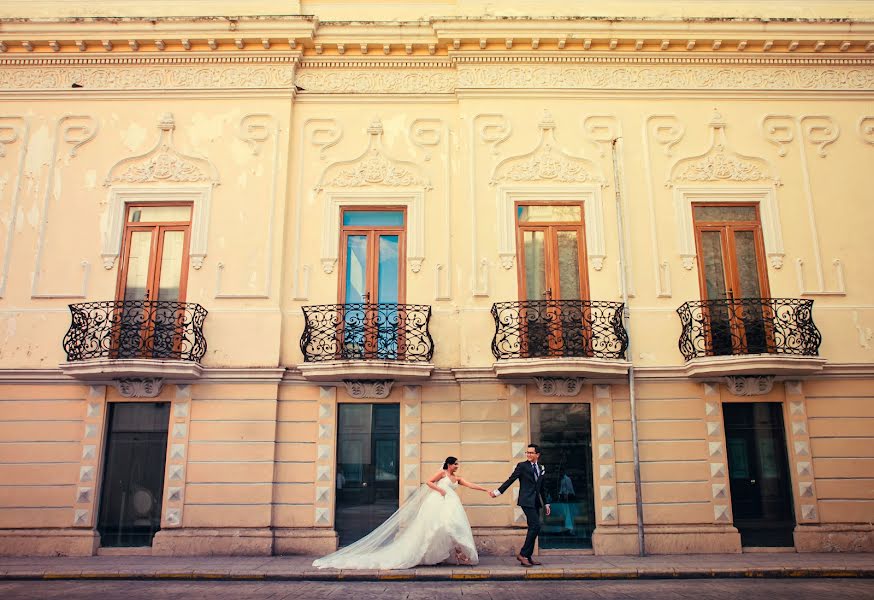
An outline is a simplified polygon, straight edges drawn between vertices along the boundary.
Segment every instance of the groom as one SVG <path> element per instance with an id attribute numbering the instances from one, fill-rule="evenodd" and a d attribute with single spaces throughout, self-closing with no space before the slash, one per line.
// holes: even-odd
<path id="1" fill-rule="evenodd" d="M 543 564 L 532 559 L 536 539 L 541 529 L 539 508 L 543 506 L 548 517 L 550 513 L 550 505 L 545 502 L 543 493 L 544 469 L 539 463 L 541 453 L 538 445 L 532 443 L 527 447 L 526 454 L 527 460 L 517 464 L 512 474 L 497 490 L 490 492 L 491 497 L 495 498 L 503 493 L 517 478 L 520 483 L 519 495 L 517 504 L 521 507 L 525 515 L 528 527 L 524 544 L 516 557 L 524 567 L 529 567 Z"/>

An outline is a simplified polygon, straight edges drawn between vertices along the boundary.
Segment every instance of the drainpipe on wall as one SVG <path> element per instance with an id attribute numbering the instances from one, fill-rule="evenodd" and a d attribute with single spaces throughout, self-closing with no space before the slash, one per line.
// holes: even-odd
<path id="1" fill-rule="evenodd" d="M 629 360 L 628 378 L 632 437 L 633 463 L 633 469 L 638 543 L 640 556 L 646 556 L 644 528 L 638 432 L 636 408 L 635 379 L 631 337 L 629 334 L 626 355 Z M 625 250 L 625 233 L 621 182 L 623 181 L 621 161 L 621 138 L 614 138 L 612 142 L 612 154 L 614 175 L 619 253 L 620 282 L 623 304 L 623 325 L 629 333 L 630 308 L 628 302 L 628 289 Z"/>

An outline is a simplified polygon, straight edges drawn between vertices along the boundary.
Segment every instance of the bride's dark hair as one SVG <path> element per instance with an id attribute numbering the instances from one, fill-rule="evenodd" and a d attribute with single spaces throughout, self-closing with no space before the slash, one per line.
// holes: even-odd
<path id="1" fill-rule="evenodd" d="M 456 464 L 458 461 L 457 457 L 450 456 L 445 459 L 442 469 L 443 468 L 444 470 L 448 468 L 448 466 Z"/>

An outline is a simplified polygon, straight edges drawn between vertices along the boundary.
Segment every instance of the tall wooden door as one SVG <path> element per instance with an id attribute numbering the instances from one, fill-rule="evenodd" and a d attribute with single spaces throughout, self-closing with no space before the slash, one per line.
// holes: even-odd
<path id="1" fill-rule="evenodd" d="M 770 295 L 768 286 L 764 247 L 757 204 L 734 204 L 700 203 L 692 206 L 700 267 L 699 271 L 702 300 L 711 301 L 705 307 L 705 318 L 709 327 L 709 347 L 713 355 L 766 353 L 770 347 L 767 323 L 773 319 L 768 299 Z"/>
<path id="2" fill-rule="evenodd" d="M 346 358 L 373 359 L 402 359 L 404 352 L 403 323 L 405 231 L 405 211 L 401 208 L 383 209 L 344 209 L 342 215 L 340 303 L 344 305 L 342 355 Z"/>
<path id="3" fill-rule="evenodd" d="M 118 358 L 171 358 L 178 349 L 179 338 L 175 333 L 177 323 L 182 316 L 181 303 L 185 302 L 189 256 L 191 204 L 163 204 L 131 205 L 127 206 L 123 245 L 123 257 L 116 296 L 119 301 L 120 325 L 116 346 Z"/>
<path id="4" fill-rule="evenodd" d="M 588 354 L 589 340 L 583 324 L 587 320 L 587 307 L 579 301 L 588 299 L 587 277 L 583 267 L 586 263 L 583 212 L 583 203 L 574 204 L 518 203 L 516 209 L 520 300 L 539 301 L 522 309 L 529 314 L 519 315 L 523 325 L 522 337 L 523 355 L 532 356 L 578 356 Z"/>

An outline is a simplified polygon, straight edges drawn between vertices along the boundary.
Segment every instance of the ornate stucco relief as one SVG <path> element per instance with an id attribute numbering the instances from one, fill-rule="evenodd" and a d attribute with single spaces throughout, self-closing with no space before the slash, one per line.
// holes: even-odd
<path id="1" fill-rule="evenodd" d="M 458 87 L 488 89 L 653 89 L 676 90 L 696 89 L 765 90 L 849 90 L 870 91 L 874 86 L 874 71 L 866 65 L 838 67 L 804 66 L 788 68 L 716 65 L 712 66 L 692 65 L 629 65 L 621 64 L 576 66 L 524 64 L 512 65 L 458 65 Z"/>
<path id="2" fill-rule="evenodd" d="M 171 183 L 192 183 L 207 182 L 217 185 L 219 181 L 217 171 L 208 160 L 183 154 L 175 148 L 173 137 L 175 122 L 172 114 L 166 112 L 159 121 L 160 137 L 158 143 L 148 152 L 142 155 L 123 159 L 115 164 L 110 170 L 104 185 L 119 184 L 136 184 L 166 182 Z"/>
<path id="3" fill-rule="evenodd" d="M 506 158 L 495 165 L 489 184 L 497 186 L 499 249 L 500 264 L 505 269 L 512 269 L 516 255 L 515 232 L 515 201 L 532 199 L 547 200 L 555 203 L 584 201 L 587 237 L 587 255 L 595 270 L 601 270 L 606 254 L 604 242 L 603 212 L 601 208 L 600 189 L 607 183 L 598 165 L 587 159 L 571 155 L 560 149 L 554 135 L 555 123 L 550 113 L 546 112 L 539 125 L 541 132 L 540 140 L 533 150 L 523 154 Z"/>
<path id="4" fill-rule="evenodd" d="M 836 257 L 831 261 L 835 284 L 831 289 L 827 287 L 825 277 L 825 264 L 821 248 L 812 182 L 812 172 L 808 155 L 808 147 L 815 147 L 818 159 L 826 159 L 829 155 L 829 147 L 839 139 L 841 131 L 835 119 L 828 115 L 805 115 L 767 114 L 762 118 L 761 125 L 764 138 L 770 143 L 776 145 L 778 157 L 786 157 L 797 135 L 800 139 L 799 150 L 801 177 L 806 203 L 807 215 L 811 237 L 816 283 L 812 286 L 805 277 L 804 260 L 801 256 L 795 259 L 797 282 L 801 296 L 839 296 L 846 295 L 846 289 L 843 265 L 840 259 Z"/>
<path id="5" fill-rule="evenodd" d="M 293 89 L 295 64 L 271 65 L 243 65 L 209 64 L 192 66 L 182 65 L 109 65 L 100 67 L 60 65 L 56 66 L 0 65 L 0 90 L 69 90 L 74 87 L 89 90 L 166 90 L 181 89 L 185 90 L 206 89 Z"/>
<path id="6" fill-rule="evenodd" d="M 401 69 L 371 68 L 336 69 L 310 69 L 302 68 L 295 77 L 295 84 L 301 92 L 336 94 L 360 94 L 381 93 L 404 94 L 450 94 L 455 91 L 457 74 L 450 70 Z"/>
<path id="7" fill-rule="evenodd" d="M 743 183 L 771 181 L 776 185 L 780 185 L 779 178 L 768 161 L 762 158 L 743 155 L 733 150 L 728 146 L 725 136 L 725 122 L 717 112 L 710 123 L 711 133 L 711 146 L 706 152 L 700 155 L 680 159 L 672 166 L 667 186 L 682 182 L 694 183 L 709 182 L 724 182 L 728 181 Z"/>
<path id="8" fill-rule="evenodd" d="M 323 271 L 327 274 L 332 273 L 338 257 L 340 222 L 339 218 L 341 207 L 354 205 L 371 206 L 403 206 L 407 207 L 408 251 L 407 261 L 412 272 L 419 273 L 424 259 L 424 200 L 425 192 L 432 189 L 431 182 L 416 163 L 394 159 L 387 154 L 382 141 L 383 127 L 380 119 L 374 119 L 368 129 L 369 139 L 365 151 L 353 159 L 334 162 L 325 168 L 313 189 L 314 196 L 325 192 L 321 259 Z"/>
<path id="9" fill-rule="evenodd" d="M 83 275 L 80 290 L 69 292 L 46 292 L 41 290 L 42 263 L 46 244 L 51 201 L 59 195 L 61 187 L 59 183 L 64 165 L 77 156 L 79 148 L 96 138 L 99 128 L 99 122 L 93 115 L 79 115 L 67 114 L 57 120 L 50 152 L 49 165 L 43 190 L 41 216 L 31 287 L 31 299 L 74 299 L 87 297 L 88 285 L 90 273 L 90 262 L 84 258 L 79 262 Z"/>
<path id="10" fill-rule="evenodd" d="M 191 201 L 193 206 L 192 223 L 192 233 L 189 254 L 193 269 L 200 269 L 206 256 L 209 218 L 213 188 L 219 184 L 218 170 L 208 159 L 185 155 L 176 148 L 173 137 L 175 122 L 172 114 L 166 113 L 161 118 L 158 125 L 160 132 L 159 140 L 152 149 L 144 154 L 122 159 L 111 168 L 104 183 L 109 189 L 109 225 L 103 241 L 102 257 L 105 269 L 112 269 L 119 255 L 124 221 L 125 203 L 133 201 L 163 201 L 171 194 L 177 199 Z"/>

